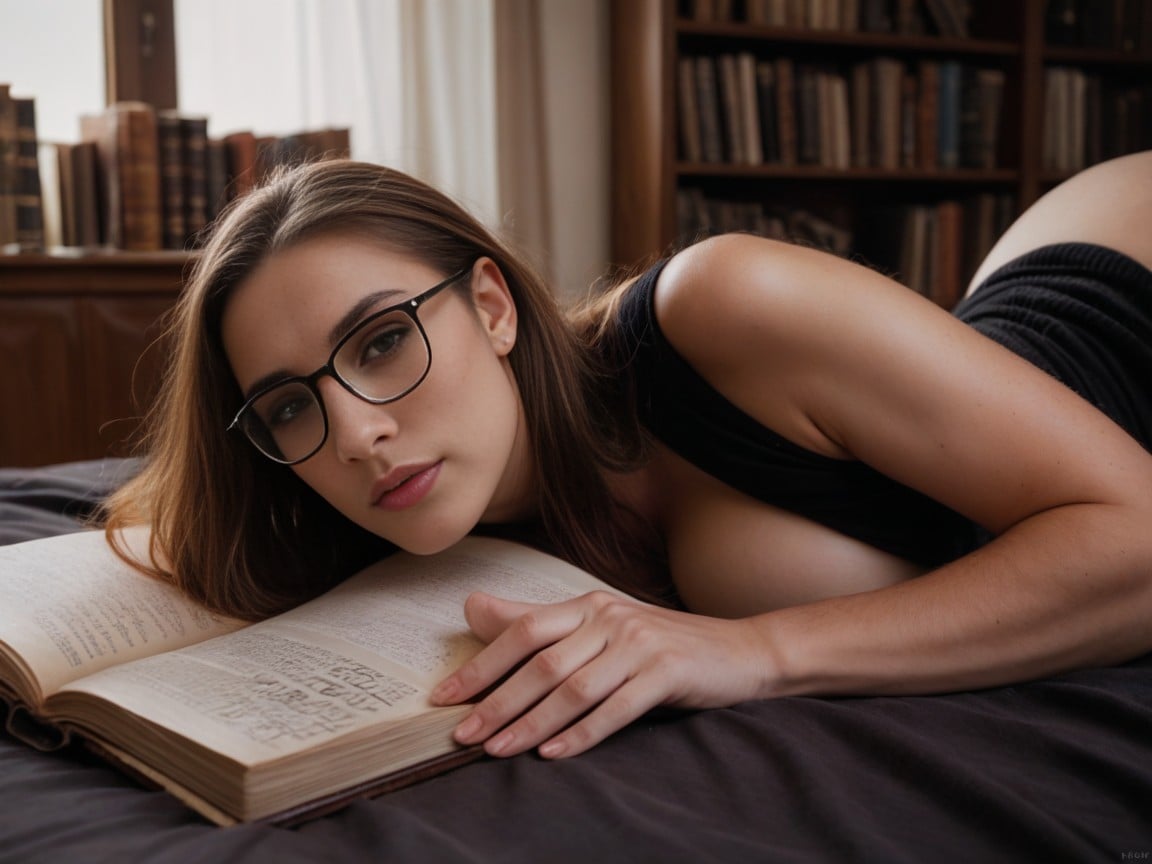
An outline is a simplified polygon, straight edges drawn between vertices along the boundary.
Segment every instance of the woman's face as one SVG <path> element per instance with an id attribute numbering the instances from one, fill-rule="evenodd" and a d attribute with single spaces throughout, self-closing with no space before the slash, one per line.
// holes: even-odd
<path id="1" fill-rule="evenodd" d="M 530 457 L 519 394 L 507 357 L 516 339 L 516 311 L 499 268 L 484 257 L 461 279 L 420 306 L 418 314 L 430 344 L 431 364 L 420 386 L 396 401 L 376 406 L 353 395 L 329 375 L 316 384 L 328 416 L 328 436 L 320 451 L 290 469 L 351 521 L 409 551 L 427 555 L 456 543 L 480 522 L 510 521 L 531 515 L 534 500 Z M 450 275 L 357 236 L 325 235 L 273 254 L 239 285 L 225 307 L 222 334 L 228 360 L 245 399 L 271 376 L 309 375 L 327 361 L 336 341 L 365 317 L 423 293 Z"/>

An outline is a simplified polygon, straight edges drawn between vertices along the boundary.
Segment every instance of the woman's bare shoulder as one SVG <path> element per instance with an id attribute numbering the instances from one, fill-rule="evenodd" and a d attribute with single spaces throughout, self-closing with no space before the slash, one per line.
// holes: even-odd
<path id="1" fill-rule="evenodd" d="M 724 234 L 701 241 L 677 253 L 660 273 L 655 300 L 656 316 L 674 344 L 699 340 L 705 345 L 714 343 L 717 331 L 701 332 L 701 325 L 723 328 L 747 318 L 751 305 L 803 302 L 803 292 L 790 290 L 801 283 L 794 276 L 805 257 L 824 254 L 779 241 L 748 234 Z"/>
<path id="2" fill-rule="evenodd" d="M 839 329 L 851 328 L 878 303 L 887 304 L 907 298 L 907 290 L 875 270 L 817 249 L 747 234 L 727 234 L 707 239 L 676 254 L 660 274 L 654 303 L 658 322 L 671 343 L 690 360 L 700 360 L 749 357 L 761 360 L 777 351 L 786 357 L 836 344 Z"/>
<path id="3" fill-rule="evenodd" d="M 928 302 L 909 303 L 910 292 L 873 270 L 825 252 L 750 235 L 722 235 L 694 245 L 675 256 L 661 274 L 656 287 L 655 310 L 661 329 L 672 346 L 706 381 L 744 411 L 798 445 L 832 456 L 844 456 L 843 449 L 819 428 L 821 381 L 841 378 L 841 367 L 872 350 L 865 324 L 877 319 L 889 325 L 905 321 L 914 327 Z"/>

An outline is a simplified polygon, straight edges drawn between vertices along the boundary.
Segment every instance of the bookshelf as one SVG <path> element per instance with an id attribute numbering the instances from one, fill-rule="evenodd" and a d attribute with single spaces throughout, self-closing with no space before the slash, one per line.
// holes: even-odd
<path id="1" fill-rule="evenodd" d="M 0 159 L 0 399 L 8 409 L 8 421 L 0 425 L 0 467 L 38 465 L 127 454 L 141 418 L 156 394 L 162 367 L 161 323 L 179 295 L 206 226 L 229 201 L 241 196 L 278 165 L 349 154 L 349 129 L 310 129 L 287 135 L 258 135 L 247 129 L 209 138 L 206 118 L 157 109 L 145 102 L 117 102 L 98 114 L 80 117 L 81 141 L 51 142 L 37 140 L 34 115 L 21 122 L 9 106 L 33 106 L 34 97 L 12 97 L 10 85 L 0 85 L 0 139 L 0 155 L 14 153 L 11 165 Z M 20 149 L 2 146 L 8 141 L 19 142 Z"/>
<path id="2" fill-rule="evenodd" d="M 1064 177 L 1099 159 L 1152 146 L 1152 37 L 1152 3 L 1140 0 L 1065 0 L 983 1 L 950 4 L 971 11 L 960 34 L 944 35 L 930 7 L 949 5 L 941 0 L 769 3 L 752 0 L 631 0 L 611 4 L 612 112 L 612 254 L 615 265 L 636 266 L 710 232 L 748 229 L 817 243 L 872 264 L 948 306 L 963 287 L 994 236 L 1023 208 Z M 945 66 L 972 82 L 990 82 L 995 89 L 951 99 L 949 142 L 957 147 L 957 126 L 969 121 L 969 155 L 944 159 L 940 77 Z M 771 5 L 805 17 L 817 9 L 852 9 L 851 21 L 765 21 L 762 10 Z M 780 103 L 781 65 L 792 75 L 790 109 L 796 115 L 787 123 Z M 723 66 L 729 57 L 748 64 L 743 91 Z M 710 156 L 704 94 L 711 90 L 716 107 Z M 816 90 L 798 85 L 801 69 L 817 80 Z M 882 65 L 897 68 L 892 86 L 883 85 Z M 866 18 L 878 10 L 889 16 L 885 28 Z M 752 149 L 754 158 L 732 149 L 735 139 Z M 804 122 L 816 143 L 804 153 Z M 1125 118 L 1119 131 L 1108 127 L 1118 113 Z M 714 67 L 701 86 L 699 65 Z M 991 91 L 995 110 L 984 109 Z"/>
<path id="3" fill-rule="evenodd" d="M 162 331 L 162 317 L 174 304 L 194 253 L 168 252 L 68 251 L 51 254 L 27 253 L 0 256 L 0 402 L 6 406 L 5 422 L 0 425 L 0 467 L 32 466 L 126 454 L 128 442 L 159 385 L 162 350 L 156 342 Z"/>

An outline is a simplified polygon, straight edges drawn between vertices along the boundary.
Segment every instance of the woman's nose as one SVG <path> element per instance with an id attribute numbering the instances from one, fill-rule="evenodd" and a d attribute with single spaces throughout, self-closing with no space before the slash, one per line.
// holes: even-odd
<path id="1" fill-rule="evenodd" d="M 342 386 L 329 376 L 316 383 L 327 413 L 329 442 L 336 448 L 336 454 L 341 461 L 350 461 L 369 458 L 378 442 L 389 439 L 396 434 L 398 427 L 390 404 L 379 405 L 365 401 Z"/>

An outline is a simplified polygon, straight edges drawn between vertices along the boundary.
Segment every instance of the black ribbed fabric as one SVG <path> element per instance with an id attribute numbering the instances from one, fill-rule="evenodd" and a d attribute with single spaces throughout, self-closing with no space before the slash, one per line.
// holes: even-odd
<path id="1" fill-rule="evenodd" d="M 871 545 L 927 567 L 940 566 L 985 542 L 988 534 L 963 516 L 859 462 L 831 459 L 795 445 L 740 410 L 706 382 L 666 341 L 655 319 L 652 295 L 664 262 L 658 263 L 638 279 L 620 306 L 618 321 L 629 345 L 623 353 L 632 358 L 628 368 L 639 402 L 641 419 L 650 431 L 678 454 L 729 485 L 761 501 L 792 511 Z M 994 273 L 979 291 L 955 310 L 959 317 L 1082 393 L 1147 444 L 1152 423 L 1152 411 L 1144 394 L 1152 365 L 1152 273 L 1120 253 L 1087 244 L 1059 244 L 1032 251 Z"/>
<path id="2" fill-rule="evenodd" d="M 960 319 L 1057 378 L 1106 413 L 1148 449 L 1152 449 L 1152 272 L 1123 254 L 1101 246 L 1078 243 L 1064 243 L 1043 247 L 1020 257 L 991 274 L 980 289 L 953 310 Z"/>

